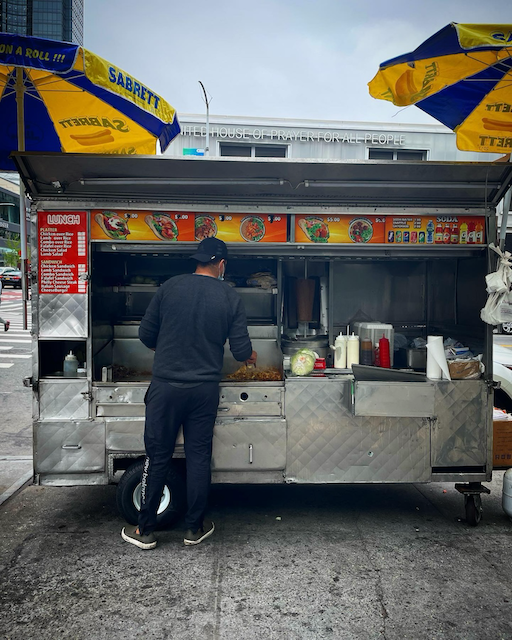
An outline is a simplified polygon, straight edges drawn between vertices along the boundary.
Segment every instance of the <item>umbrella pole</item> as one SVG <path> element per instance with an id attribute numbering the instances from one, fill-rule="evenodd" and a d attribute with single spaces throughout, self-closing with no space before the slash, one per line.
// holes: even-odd
<path id="1" fill-rule="evenodd" d="M 27 282 L 27 236 L 26 213 L 25 190 L 23 181 L 20 178 L 20 210 L 21 262 L 22 284 L 22 307 L 23 329 L 27 330 L 27 295 L 28 291 Z M 25 151 L 24 101 L 24 97 L 25 89 L 23 79 L 23 69 L 17 66 L 16 73 L 16 92 L 17 114 L 17 127 L 18 151 Z"/>

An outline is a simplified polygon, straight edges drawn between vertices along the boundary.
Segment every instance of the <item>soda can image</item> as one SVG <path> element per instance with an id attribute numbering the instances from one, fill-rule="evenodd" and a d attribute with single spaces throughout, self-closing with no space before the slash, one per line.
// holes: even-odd
<path id="1" fill-rule="evenodd" d="M 395 239 L 396 243 L 401 243 L 402 241 L 402 232 L 400 231 L 396 231 L 395 235 Z"/>
<path id="2" fill-rule="evenodd" d="M 394 241 L 394 231 L 388 231 L 388 243 L 393 243 Z"/>
<path id="3" fill-rule="evenodd" d="M 419 241 L 419 243 L 425 243 L 425 233 L 424 231 L 420 231 L 418 235 Z M 431 234 L 432 235 L 432 239 L 431 243 L 433 240 L 433 234 Z"/>
<path id="4" fill-rule="evenodd" d="M 405 243 L 409 243 L 410 237 L 410 232 L 408 231 L 404 231 L 403 234 L 403 242 Z"/>
<path id="5" fill-rule="evenodd" d="M 411 243 L 417 243 L 417 238 L 418 234 L 417 231 L 412 231 L 410 237 Z"/>

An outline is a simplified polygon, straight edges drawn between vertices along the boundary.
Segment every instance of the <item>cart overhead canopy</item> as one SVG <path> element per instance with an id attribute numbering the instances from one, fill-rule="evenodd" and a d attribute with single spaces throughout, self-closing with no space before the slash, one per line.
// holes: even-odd
<path id="1" fill-rule="evenodd" d="M 30 197 L 42 201 L 64 200 L 69 201 L 116 201 L 120 199 L 141 202 L 238 202 L 269 203 L 296 206 L 306 205 L 373 206 L 402 206 L 482 208 L 494 207 L 503 197 L 512 182 L 512 165 L 508 163 L 360 161 L 266 160 L 211 158 L 176 159 L 162 156 L 156 157 L 37 153 L 13 153 L 13 158 Z"/>

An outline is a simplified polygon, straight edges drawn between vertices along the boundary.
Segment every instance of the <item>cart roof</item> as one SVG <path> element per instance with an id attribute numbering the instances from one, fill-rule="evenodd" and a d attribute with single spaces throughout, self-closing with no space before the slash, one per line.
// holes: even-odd
<path id="1" fill-rule="evenodd" d="M 314 204 L 357 206 L 494 207 L 501 199 L 512 182 L 512 163 L 441 162 L 357 161 L 294 160 L 288 159 L 174 158 L 163 156 L 114 156 L 110 155 L 15 152 L 12 156 L 30 196 L 36 200 L 94 201 L 177 202 L 199 203 L 208 202 L 270 203 L 296 206 Z"/>

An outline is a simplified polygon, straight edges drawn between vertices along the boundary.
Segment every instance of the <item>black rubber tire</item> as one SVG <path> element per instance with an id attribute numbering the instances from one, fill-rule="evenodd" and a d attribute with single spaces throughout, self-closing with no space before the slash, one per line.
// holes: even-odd
<path id="1" fill-rule="evenodd" d="M 139 511 L 136 502 L 137 493 L 140 489 L 140 483 L 144 461 L 139 460 L 128 468 L 121 478 L 117 487 L 116 498 L 117 506 L 122 516 L 128 523 L 133 525 L 137 524 Z M 157 515 L 157 529 L 171 528 L 179 519 L 185 510 L 186 506 L 186 495 L 184 478 L 172 465 L 167 477 L 163 495 L 167 497 L 168 504 L 164 510 Z"/>
<path id="2" fill-rule="evenodd" d="M 482 515 L 480 507 L 478 505 L 479 499 L 478 501 L 474 495 L 467 495 L 465 500 L 466 522 L 471 526 L 477 526 L 481 520 Z"/>

